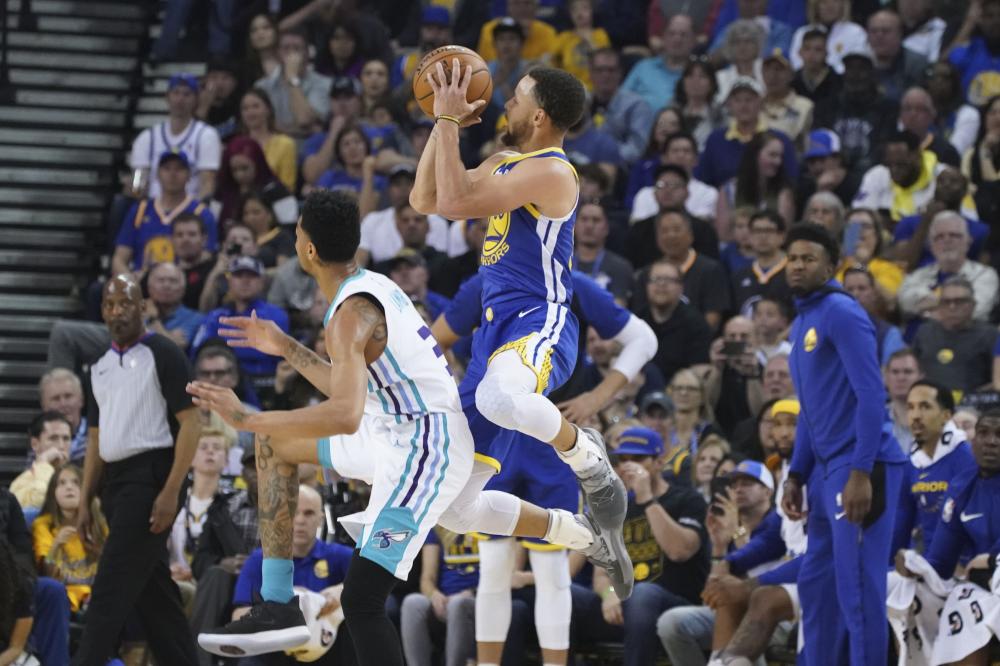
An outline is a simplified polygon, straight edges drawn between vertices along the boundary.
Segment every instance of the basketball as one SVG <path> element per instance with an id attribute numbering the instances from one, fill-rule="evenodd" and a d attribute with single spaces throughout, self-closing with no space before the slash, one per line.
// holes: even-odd
<path id="1" fill-rule="evenodd" d="M 453 59 L 458 57 L 463 73 L 467 66 L 472 66 L 472 76 L 467 92 L 467 99 L 470 103 L 480 99 L 489 102 L 493 89 L 493 83 L 485 60 L 477 53 L 465 47 L 454 45 L 447 45 L 428 52 L 419 63 L 413 76 L 413 90 L 414 96 L 421 109 L 429 116 L 433 117 L 434 92 L 426 78 L 427 73 L 435 71 L 437 61 L 442 63 L 448 83 L 450 83 Z M 480 113 L 487 107 L 483 105 L 476 113 Z"/>

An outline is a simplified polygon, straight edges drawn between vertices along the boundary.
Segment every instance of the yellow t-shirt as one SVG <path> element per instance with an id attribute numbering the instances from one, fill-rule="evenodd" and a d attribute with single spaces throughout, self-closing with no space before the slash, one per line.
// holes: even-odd
<path id="1" fill-rule="evenodd" d="M 281 183 L 291 192 L 295 191 L 297 168 L 297 151 L 295 141 L 290 137 L 284 134 L 274 134 L 268 140 L 263 148 L 266 161 Z"/>
<path id="2" fill-rule="evenodd" d="M 894 262 L 876 257 L 870 260 L 866 268 L 872 275 L 877 285 L 883 289 L 888 295 L 895 297 L 905 276 L 904 271 Z M 849 259 L 844 259 L 835 277 L 842 284 L 846 270 L 856 264 Z"/>
<path id="3" fill-rule="evenodd" d="M 554 53 L 553 65 L 565 70 L 580 80 L 586 87 L 588 91 L 592 89 L 592 82 L 589 75 L 589 54 L 594 50 L 610 46 L 610 40 L 605 30 L 601 28 L 592 29 L 589 43 L 580 37 L 575 31 L 570 30 L 559 33 L 556 38 Z"/>
<path id="4" fill-rule="evenodd" d="M 553 53 L 556 41 L 556 31 L 551 25 L 539 20 L 534 20 L 529 31 L 528 30 L 522 52 L 522 58 L 526 60 L 534 60 Z M 497 58 L 493 40 L 493 30 L 500 19 L 494 19 L 489 21 L 482 27 L 478 44 L 477 51 L 484 60 L 491 61 Z"/>
<path id="5" fill-rule="evenodd" d="M 65 584 L 72 610 L 79 610 L 83 603 L 91 595 L 91 586 L 97 571 L 97 559 L 90 560 L 79 535 L 74 535 L 57 550 L 49 563 L 58 568 L 57 579 Z M 53 524 L 53 515 L 43 513 L 34 520 L 32 526 L 35 558 L 40 565 L 46 559 L 59 530 Z"/>

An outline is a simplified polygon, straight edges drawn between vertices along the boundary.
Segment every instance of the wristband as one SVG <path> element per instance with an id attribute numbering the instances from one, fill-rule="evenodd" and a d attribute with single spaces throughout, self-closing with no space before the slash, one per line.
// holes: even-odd
<path id="1" fill-rule="evenodd" d="M 449 115 L 442 114 L 435 117 L 435 121 L 442 120 L 447 120 L 453 122 L 457 125 L 461 126 L 461 121 L 459 118 Z"/>
<path id="2" fill-rule="evenodd" d="M 645 502 L 637 503 L 636 506 L 643 512 L 650 506 L 655 503 L 655 498 L 651 498 Z"/>
<path id="3" fill-rule="evenodd" d="M 600 597 L 602 601 L 608 597 L 609 595 L 614 593 L 614 589 L 613 586 L 606 588 L 603 592 L 600 593 Z"/>

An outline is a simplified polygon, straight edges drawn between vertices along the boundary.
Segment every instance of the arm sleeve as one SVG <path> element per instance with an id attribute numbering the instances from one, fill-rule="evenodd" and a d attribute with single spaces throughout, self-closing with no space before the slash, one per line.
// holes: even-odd
<path id="1" fill-rule="evenodd" d="M 160 383 L 160 387 L 170 413 L 174 415 L 192 406 L 192 399 L 185 389 L 192 376 L 190 365 L 187 359 L 179 347 L 170 340 L 158 335 L 148 337 L 145 342 L 153 352 L 157 375 Z"/>
<path id="2" fill-rule="evenodd" d="M 642 369 L 655 355 L 658 348 L 658 341 L 654 332 L 646 322 L 634 315 L 630 315 L 629 320 L 619 333 L 613 339 L 624 347 L 612 364 L 612 369 L 622 373 L 630 381 L 635 378 Z"/>
<path id="3" fill-rule="evenodd" d="M 906 463 L 904 478 L 900 490 L 900 495 L 894 525 L 894 531 L 890 559 L 900 550 L 910 546 L 912 532 L 914 525 L 916 513 L 915 499 L 910 490 L 913 482 L 914 469 L 911 463 Z"/>
<path id="4" fill-rule="evenodd" d="M 482 294 L 482 279 L 477 275 L 469 279 L 461 285 L 447 310 L 443 314 L 446 322 L 453 331 L 461 337 L 469 335 L 479 325 L 482 314 L 481 298 Z"/>
<path id="5" fill-rule="evenodd" d="M 829 309 L 829 330 L 837 333 L 831 338 L 843 365 L 857 404 L 855 415 L 856 440 L 851 465 L 852 469 L 869 473 L 881 445 L 883 427 L 885 419 L 885 401 L 884 386 L 876 353 L 877 345 L 872 325 L 860 306 L 853 302 L 841 301 Z"/>
<path id="6" fill-rule="evenodd" d="M 725 559 L 730 564 L 730 572 L 736 575 L 741 575 L 758 566 L 781 558 L 788 551 L 781 534 L 781 519 L 776 512 L 771 510 L 765 518 L 763 527 L 753 535 L 746 545 L 728 554 Z"/>

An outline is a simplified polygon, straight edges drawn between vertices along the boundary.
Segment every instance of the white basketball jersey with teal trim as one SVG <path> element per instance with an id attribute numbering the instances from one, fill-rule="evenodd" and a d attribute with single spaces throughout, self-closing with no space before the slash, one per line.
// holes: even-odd
<path id="1" fill-rule="evenodd" d="M 383 275 L 360 269 L 344 281 L 329 308 L 324 321 L 325 326 L 337 309 L 348 297 L 359 294 L 368 294 L 381 304 L 387 324 L 387 339 L 384 354 L 367 366 L 368 378 L 368 395 L 365 407 L 365 414 L 386 418 L 391 428 L 393 424 L 409 424 L 429 414 L 462 413 L 457 386 L 441 350 L 431 335 L 431 331 L 412 304 L 410 298 L 393 282 Z"/>

